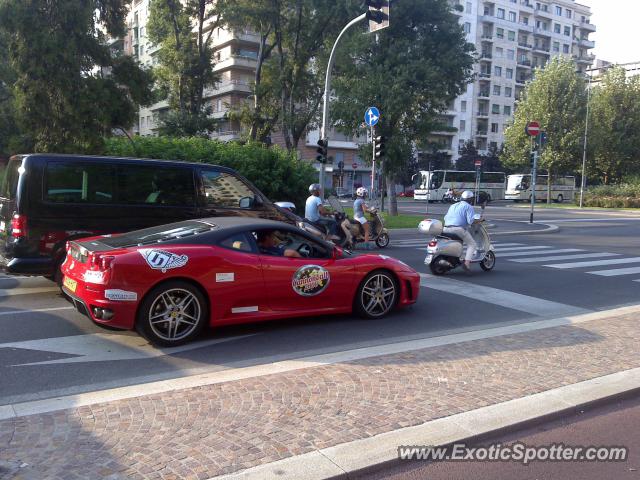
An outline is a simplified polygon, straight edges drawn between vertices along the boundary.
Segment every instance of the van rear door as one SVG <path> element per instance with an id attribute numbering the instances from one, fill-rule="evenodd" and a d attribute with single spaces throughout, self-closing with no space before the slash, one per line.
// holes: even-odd
<path id="1" fill-rule="evenodd" d="M 23 158 L 22 156 L 16 156 L 11 158 L 8 162 L 2 162 L 0 169 L 0 176 L 1 180 L 0 185 L 0 234 L 2 254 L 4 255 L 6 251 L 6 241 L 11 229 L 11 222 L 14 214 L 17 210 L 18 187 Z"/>

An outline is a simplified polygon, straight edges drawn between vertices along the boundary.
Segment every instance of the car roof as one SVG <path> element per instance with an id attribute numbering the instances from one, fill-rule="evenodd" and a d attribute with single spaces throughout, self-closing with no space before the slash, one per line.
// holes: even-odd
<path id="1" fill-rule="evenodd" d="M 46 159 L 57 160 L 69 159 L 102 163 L 120 162 L 127 163 L 143 163 L 156 162 L 168 165 L 185 166 L 192 166 L 196 165 L 204 167 L 214 168 L 235 173 L 233 169 L 227 167 L 199 162 L 193 162 L 177 160 L 142 158 L 132 157 L 110 156 L 80 155 L 81 154 L 58 154 L 34 153 L 32 154 L 20 154 L 10 158 Z"/>

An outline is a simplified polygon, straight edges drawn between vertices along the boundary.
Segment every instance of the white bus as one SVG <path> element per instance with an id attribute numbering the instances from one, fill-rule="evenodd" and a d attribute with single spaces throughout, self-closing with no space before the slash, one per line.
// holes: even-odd
<path id="1" fill-rule="evenodd" d="M 416 188 L 414 191 L 414 200 L 442 201 L 448 190 L 452 188 L 458 196 L 465 190 L 470 190 L 475 192 L 476 186 L 476 171 L 435 170 L 431 172 L 427 171 L 420 171 L 417 175 Z M 487 195 L 489 201 L 504 198 L 505 188 L 505 173 L 501 172 L 483 172 L 480 178 L 479 191 Z"/>
<path id="2" fill-rule="evenodd" d="M 530 201 L 531 197 L 531 174 L 515 174 L 507 176 L 507 188 L 505 192 L 505 200 L 523 201 Z M 575 192 L 575 176 L 552 176 L 551 191 L 551 197 L 554 202 L 573 201 Z M 548 175 L 536 175 L 536 201 L 546 201 L 547 197 L 547 188 Z"/>

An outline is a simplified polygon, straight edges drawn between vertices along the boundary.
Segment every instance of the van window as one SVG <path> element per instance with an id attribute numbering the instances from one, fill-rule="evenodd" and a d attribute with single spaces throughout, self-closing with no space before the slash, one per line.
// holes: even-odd
<path id="1" fill-rule="evenodd" d="M 97 164 L 79 164 L 75 162 L 50 162 L 46 164 L 44 201 L 55 203 L 82 203 L 103 204 L 114 203 L 114 186 L 115 168 L 109 165 Z"/>
<path id="2" fill-rule="evenodd" d="M 0 196 L 9 199 L 14 199 L 17 195 L 18 182 L 20 174 L 19 170 L 22 165 L 22 157 L 21 157 L 10 160 L 4 172 L 4 175 L 0 189 Z"/>
<path id="3" fill-rule="evenodd" d="M 168 206 L 195 205 L 195 190 L 192 168 L 135 165 L 118 165 L 118 191 L 119 203 L 130 204 L 163 205 Z"/>
<path id="4" fill-rule="evenodd" d="M 230 208 L 252 208 L 253 206 L 255 195 L 248 185 L 244 183 L 241 179 L 229 173 L 209 170 L 201 171 L 202 182 L 204 189 L 204 194 L 206 205 L 211 206 Z"/>

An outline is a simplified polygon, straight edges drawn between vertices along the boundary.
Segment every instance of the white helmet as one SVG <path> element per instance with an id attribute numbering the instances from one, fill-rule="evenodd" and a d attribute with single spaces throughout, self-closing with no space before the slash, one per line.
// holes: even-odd
<path id="1" fill-rule="evenodd" d="M 318 191 L 316 192 L 320 192 L 321 188 L 320 184 L 318 183 L 314 183 L 309 186 L 309 192 L 312 193 Z"/>
<path id="2" fill-rule="evenodd" d="M 366 188 L 364 187 L 359 187 L 356 191 L 356 195 L 360 197 L 364 197 L 368 192 Z"/>
<path id="3" fill-rule="evenodd" d="M 466 190 L 461 194 L 461 198 L 464 200 L 472 199 L 474 196 L 473 192 L 469 191 L 470 190 Z"/>

